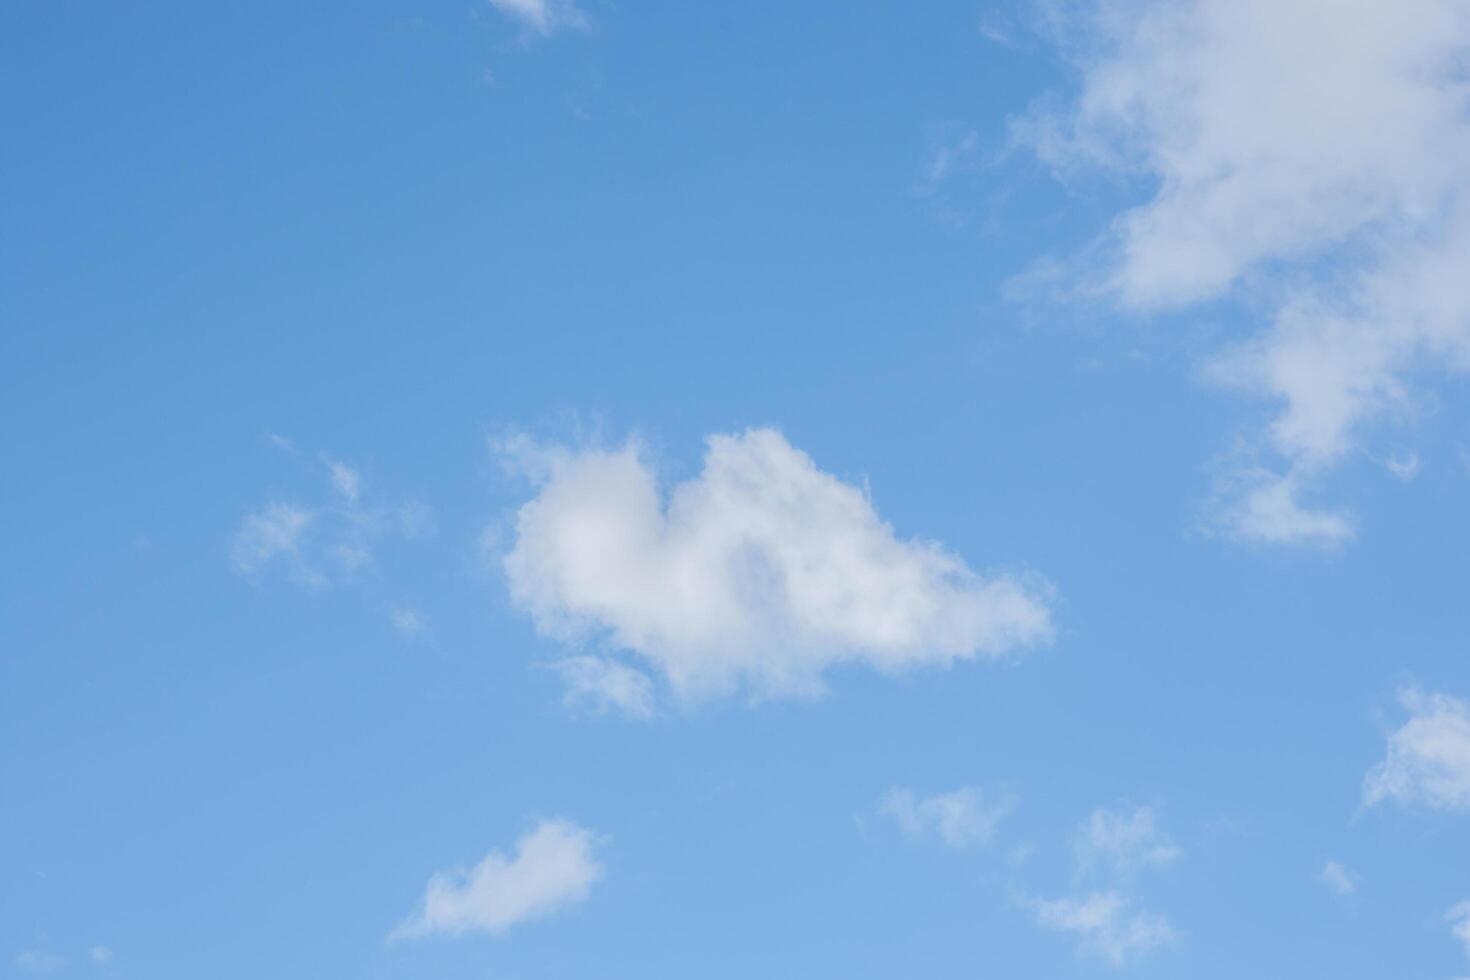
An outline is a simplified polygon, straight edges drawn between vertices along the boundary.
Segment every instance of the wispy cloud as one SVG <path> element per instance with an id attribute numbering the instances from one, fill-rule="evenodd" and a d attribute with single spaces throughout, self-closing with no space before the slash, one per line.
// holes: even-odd
<path id="1" fill-rule="evenodd" d="M 1164 915 L 1136 909 L 1132 894 L 1137 872 L 1172 864 L 1182 852 L 1157 828 L 1153 811 L 1146 806 L 1128 810 L 1095 809 L 1080 827 L 1075 838 L 1078 878 L 1074 883 L 1074 895 L 1057 899 L 1033 899 L 1025 901 L 1042 927 L 1077 935 L 1079 954 L 1100 958 L 1118 968 L 1178 938 Z M 1095 887 L 1078 888 L 1089 879 Z"/>
<path id="2" fill-rule="evenodd" d="M 546 820 L 519 839 L 513 857 L 493 851 L 473 868 L 434 875 L 430 880 L 420 910 L 395 929 L 389 939 L 410 939 L 436 935 L 457 936 L 474 931 L 497 935 L 518 924 L 586 900 L 603 870 L 594 855 L 594 838 L 590 832 L 566 820 Z"/>
<path id="3" fill-rule="evenodd" d="M 564 701 L 569 707 L 594 713 L 613 713 L 635 718 L 649 718 L 655 713 L 655 695 L 652 682 L 643 672 L 610 658 L 594 656 L 576 656 L 555 661 L 549 665 L 561 678 L 565 686 Z"/>
<path id="4" fill-rule="evenodd" d="M 1016 808 L 1015 794 L 1005 791 L 969 787 L 921 798 L 910 789 L 895 787 L 886 793 L 878 807 L 879 815 L 893 821 L 903 833 L 911 837 L 936 836 L 949 847 L 962 848 L 984 845 L 991 841 L 1000 822 Z"/>
<path id="5" fill-rule="evenodd" d="M 1462 943 L 1467 956 L 1470 956 L 1470 899 L 1459 903 L 1450 909 L 1446 916 L 1446 920 L 1450 923 L 1452 935 Z"/>
<path id="6" fill-rule="evenodd" d="M 1319 874 L 1319 880 L 1329 888 L 1336 895 L 1345 897 L 1356 892 L 1357 885 L 1355 876 L 1345 867 L 1340 863 L 1334 860 L 1327 860 Z"/>
<path id="7" fill-rule="evenodd" d="M 370 501 L 362 471 L 324 452 L 312 468 L 319 482 L 324 474 L 331 493 L 316 492 L 312 504 L 275 501 L 244 515 L 232 541 L 231 558 L 236 571 L 253 577 L 277 566 L 293 581 L 313 588 L 356 578 L 374 565 L 377 545 L 386 537 L 398 535 L 406 539 L 424 538 L 433 532 L 433 517 L 426 505 L 410 502 L 393 505 Z M 291 446 L 291 456 L 301 462 L 302 456 L 282 437 L 276 437 Z"/>
<path id="8" fill-rule="evenodd" d="M 14 961 L 15 968 L 22 972 L 34 974 L 49 974 L 59 972 L 67 966 L 67 960 L 63 957 L 47 951 L 38 949 L 28 949 L 17 955 Z"/>
<path id="9" fill-rule="evenodd" d="M 1177 859 L 1182 851 L 1158 830 L 1152 808 L 1143 805 L 1128 812 L 1098 808 L 1092 812 L 1080 831 L 1076 845 L 1080 864 L 1084 867 L 1106 865 L 1119 874 L 1126 875 L 1145 868 L 1165 865 Z"/>
<path id="10" fill-rule="evenodd" d="M 1115 891 L 1091 893 L 1085 897 L 1035 901 L 1032 906 L 1038 922 L 1045 928 L 1073 933 L 1078 937 L 1079 950 L 1083 955 L 1096 956 L 1116 967 L 1121 967 L 1141 956 L 1173 941 L 1177 937 L 1168 923 L 1161 915 L 1133 910 L 1129 899 Z"/>
<path id="11" fill-rule="evenodd" d="M 1050 640 L 1052 628 L 1045 589 L 1009 575 L 979 575 L 937 544 L 900 539 L 880 518 L 864 491 L 824 472 L 773 430 L 710 437 L 702 473 L 664 493 L 637 444 L 614 450 L 545 448 L 514 440 L 499 447 L 509 466 L 536 479 L 539 493 L 516 513 L 514 546 L 502 560 L 514 602 L 532 615 L 541 632 L 566 640 L 599 633 L 656 669 L 680 699 L 696 701 L 746 688 L 759 697 L 806 695 L 821 691 L 824 671 L 841 663 L 861 663 L 889 672 L 977 658 L 994 658 Z"/>
<path id="12" fill-rule="evenodd" d="M 550 36 L 563 30 L 588 30 L 591 25 L 590 18 L 571 0 L 488 0 L 490 6 L 528 31 L 541 36 Z"/>

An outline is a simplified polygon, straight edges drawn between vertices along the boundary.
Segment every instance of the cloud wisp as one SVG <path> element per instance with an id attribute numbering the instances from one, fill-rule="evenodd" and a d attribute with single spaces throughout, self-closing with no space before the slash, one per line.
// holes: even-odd
<path id="1" fill-rule="evenodd" d="M 864 491 L 829 475 L 772 429 L 710 437 L 701 473 L 664 491 L 636 442 L 616 449 L 565 449 L 512 438 L 496 447 L 508 465 L 535 481 L 538 493 L 516 512 L 514 545 L 501 559 L 514 603 L 530 614 L 541 633 L 569 642 L 596 638 L 639 659 L 685 704 L 745 690 L 757 698 L 819 694 L 828 668 L 859 663 L 888 673 L 973 659 L 996 659 L 1050 640 L 1052 627 L 1046 587 L 1014 574 L 976 574 L 958 557 L 935 543 L 902 539 L 880 518 Z"/>
<path id="2" fill-rule="evenodd" d="M 1081 956 L 1098 958 L 1118 968 L 1176 941 L 1178 937 L 1165 915 L 1136 908 L 1131 891 L 1138 871 L 1171 865 L 1182 853 L 1157 827 L 1151 807 L 1138 807 L 1130 811 L 1096 808 L 1080 826 L 1075 839 L 1078 879 L 1074 884 L 1074 894 L 1056 899 L 1035 899 L 1025 902 L 1042 928 L 1075 934 Z M 1093 887 L 1077 888 L 1089 879 Z"/>
<path id="3" fill-rule="evenodd" d="M 547 37 L 565 30 L 589 30 L 592 22 L 573 0 L 488 0 L 491 7 L 532 34 Z"/>
<path id="4" fill-rule="evenodd" d="M 1038 111 L 1016 122 L 1016 137 L 1064 177 L 1102 172 L 1134 181 L 1143 201 L 1120 212 L 1072 272 L 1084 291 L 1134 314 L 1184 310 L 1225 298 L 1265 314 L 1253 333 L 1216 354 L 1208 368 L 1212 379 L 1274 405 L 1274 415 L 1224 470 L 1213 518 L 1218 529 L 1241 538 L 1276 544 L 1336 545 L 1352 537 L 1357 526 L 1350 512 L 1307 502 L 1330 472 L 1361 447 L 1373 423 L 1413 415 L 1416 376 L 1470 371 L 1470 143 L 1470 86 L 1464 66 L 1470 50 L 1470 10 L 1455 0 L 1199 0 L 1107 3 L 1052 4 L 1054 36 L 1078 73 L 1078 96 L 1062 111 Z"/>
<path id="5" fill-rule="evenodd" d="M 973 787 L 962 787 L 950 792 L 920 797 L 911 789 L 894 787 L 885 794 L 878 807 L 878 814 L 894 823 L 903 834 L 912 838 L 936 837 L 947 846 L 960 849 L 982 846 L 991 842 L 1001 821 L 1015 810 L 1016 800 L 1013 793 Z"/>
<path id="6" fill-rule="evenodd" d="M 416 939 L 436 935 L 453 937 L 473 932 L 498 935 L 520 923 L 543 917 L 587 899 L 603 871 L 595 856 L 595 840 L 592 833 L 568 821 L 552 819 L 541 822 L 518 840 L 513 857 L 494 850 L 473 868 L 437 874 L 430 879 L 421 907 L 390 934 L 390 940 Z"/>

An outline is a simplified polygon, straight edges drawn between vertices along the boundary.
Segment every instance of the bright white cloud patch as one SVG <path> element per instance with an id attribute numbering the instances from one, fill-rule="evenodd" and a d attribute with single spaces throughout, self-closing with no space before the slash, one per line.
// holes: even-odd
<path id="1" fill-rule="evenodd" d="M 1116 891 L 1096 892 L 1080 899 L 1041 900 L 1032 904 L 1037 920 L 1045 928 L 1077 934 L 1080 953 L 1098 957 L 1117 967 L 1174 940 L 1174 933 L 1164 918 L 1151 913 L 1134 911 L 1128 899 Z"/>
<path id="2" fill-rule="evenodd" d="M 603 871 L 593 855 L 594 839 L 590 832 L 562 819 L 544 821 L 518 840 L 514 857 L 493 851 L 472 869 L 436 874 L 429 882 L 421 909 L 398 927 L 389 938 L 398 940 L 436 935 L 458 936 L 472 931 L 499 934 L 521 922 L 538 918 L 585 900 Z"/>
<path id="3" fill-rule="evenodd" d="M 920 837 L 932 834 L 951 847 L 961 848 L 986 844 L 991 840 L 1000 821 L 1015 809 L 1015 799 L 1011 794 L 984 790 L 974 787 L 964 787 L 954 791 L 921 798 L 907 788 L 892 788 L 884 797 L 879 806 L 879 814 L 890 819 L 908 836 Z"/>
<path id="4" fill-rule="evenodd" d="M 572 0 L 489 0 L 490 6 L 527 29 L 537 34 L 548 36 L 562 29 L 586 29 L 590 24 L 588 19 Z"/>
<path id="5" fill-rule="evenodd" d="M 1084 866 L 1106 865 L 1120 874 L 1127 874 L 1143 868 L 1165 865 L 1176 859 L 1182 853 L 1156 827 L 1153 811 L 1148 807 L 1139 807 L 1127 813 L 1100 808 L 1094 810 L 1084 824 L 1077 842 L 1079 862 Z"/>
<path id="6" fill-rule="evenodd" d="M 1410 717 L 1403 725 L 1388 735 L 1387 756 L 1367 774 L 1364 786 L 1364 801 L 1374 805 L 1390 798 L 1402 804 L 1419 805 L 1453 812 L 1470 813 L 1470 705 L 1454 697 L 1410 688 L 1400 692 L 1399 701 Z"/>
<path id="7" fill-rule="evenodd" d="M 680 698 L 695 700 L 729 692 L 743 684 L 764 697 L 820 692 L 824 670 L 839 664 L 861 663 L 886 671 L 999 655 L 1048 640 L 1053 629 L 1043 592 L 1009 575 L 979 575 L 937 544 L 901 539 L 881 520 L 864 492 L 824 472 L 774 430 L 710 437 L 702 473 L 664 493 L 636 445 L 614 450 L 541 449 L 518 440 L 500 447 L 510 463 L 539 481 L 539 494 L 516 513 L 514 546 L 503 561 L 514 602 L 530 612 L 541 631 L 565 639 L 601 633 L 615 646 L 636 653 L 665 678 Z"/>
<path id="8" fill-rule="evenodd" d="M 1062 172 L 1099 168 L 1137 176 L 1149 190 L 1145 202 L 1119 214 L 1097 253 L 1105 256 L 1095 284 L 1129 310 L 1178 309 L 1231 294 L 1272 312 L 1258 335 L 1215 359 L 1214 378 L 1274 402 L 1280 409 L 1254 449 L 1276 458 L 1270 469 L 1230 486 L 1218 517 L 1225 529 L 1246 538 L 1279 543 L 1334 544 L 1353 534 L 1351 521 L 1300 502 L 1322 475 L 1354 449 L 1367 422 L 1413 408 L 1408 378 L 1421 368 L 1462 372 L 1470 367 L 1470 124 L 1466 63 L 1470 48 L 1470 8 L 1457 0 L 1130 0 L 1070 5 L 1058 31 L 1080 74 L 1080 95 L 1066 114 L 1033 117 L 1017 127 L 1025 140 Z"/>
<path id="9" fill-rule="evenodd" d="M 1330 859 L 1324 865 L 1318 877 L 1331 891 L 1340 896 L 1347 896 L 1353 894 L 1356 890 L 1356 879 L 1343 865 L 1336 861 Z"/>

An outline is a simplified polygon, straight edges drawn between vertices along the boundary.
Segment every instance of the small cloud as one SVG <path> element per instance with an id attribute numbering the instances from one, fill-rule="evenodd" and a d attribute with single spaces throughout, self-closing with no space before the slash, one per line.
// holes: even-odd
<path id="1" fill-rule="evenodd" d="M 571 0 L 488 0 L 491 6 L 503 15 L 521 25 L 524 29 L 542 36 L 550 36 L 564 29 L 590 30 L 591 22 L 584 12 Z"/>
<path id="2" fill-rule="evenodd" d="M 644 673 L 632 667 L 607 658 L 590 656 L 577 656 L 559 660 L 549 665 L 560 675 L 566 686 L 564 701 L 569 707 L 589 709 L 595 713 L 613 712 L 636 718 L 650 718 L 654 712 L 654 694 L 652 682 Z"/>
<path id="3" fill-rule="evenodd" d="M 422 635 L 427 628 L 427 620 L 418 610 L 407 607 L 395 607 L 390 612 L 390 620 L 395 630 L 404 637 L 411 640 L 416 639 Z"/>
<path id="4" fill-rule="evenodd" d="M 273 433 L 268 433 L 265 438 L 267 445 L 277 450 L 288 454 L 295 455 L 298 451 L 294 442 L 290 439 L 284 436 Z"/>
<path id="5" fill-rule="evenodd" d="M 896 787 L 889 790 L 879 805 L 879 814 L 892 820 L 906 836 L 917 838 L 933 834 L 950 847 L 959 848 L 983 845 L 990 842 L 1001 820 L 1014 811 L 1016 804 L 1014 795 L 1007 792 L 988 791 L 975 787 L 965 787 L 946 793 L 920 798 L 910 789 Z"/>
<path id="6" fill-rule="evenodd" d="M 1451 932 L 1464 946 L 1466 954 L 1470 957 L 1470 899 L 1459 903 L 1450 909 L 1445 918 L 1451 925 Z"/>
<path id="7" fill-rule="evenodd" d="M 1038 900 L 1030 904 L 1039 924 L 1049 929 L 1077 934 L 1081 955 L 1097 957 L 1117 967 L 1175 940 L 1175 934 L 1165 918 L 1157 914 L 1133 911 L 1127 898 L 1114 891 L 1092 893 L 1083 899 Z"/>
<path id="8" fill-rule="evenodd" d="M 1079 863 L 1086 868 L 1102 862 L 1111 867 L 1115 872 L 1126 875 L 1143 868 L 1166 865 L 1178 858 L 1181 851 L 1156 829 L 1153 811 L 1150 807 L 1140 807 L 1127 814 L 1101 808 L 1095 809 L 1084 824 L 1077 844 Z"/>
<path id="9" fill-rule="evenodd" d="M 1470 812 L 1470 704 L 1445 694 L 1424 692 L 1409 686 L 1400 692 L 1398 700 L 1410 717 L 1401 727 L 1389 734 L 1386 758 L 1366 774 L 1363 791 L 1365 803 L 1374 805 L 1390 799 L 1405 805 L 1420 805 L 1433 809 L 1463 813 Z"/>
<path id="10" fill-rule="evenodd" d="M 545 820 L 518 840 L 513 858 L 493 850 L 474 868 L 433 875 L 429 882 L 421 909 L 391 933 L 390 940 L 421 938 L 432 935 L 457 936 L 474 931 L 497 935 L 517 924 L 586 900 L 594 883 L 601 877 L 602 869 L 593 854 L 594 839 L 590 832 L 564 820 Z"/>
<path id="11" fill-rule="evenodd" d="M 1356 892 L 1356 877 L 1337 861 L 1327 860 L 1319 875 L 1319 879 L 1338 896 L 1348 896 Z"/>
<path id="12" fill-rule="evenodd" d="M 289 504 L 275 503 L 253 514 L 247 514 L 236 534 L 232 551 L 233 562 L 237 570 L 249 574 L 279 555 L 296 553 L 301 539 L 314 520 L 315 515 L 312 511 Z"/>
<path id="13" fill-rule="evenodd" d="M 524 440 L 506 439 L 498 447 L 509 469 L 537 477 L 536 495 L 514 514 L 514 545 L 500 558 L 514 605 L 529 613 L 541 633 L 566 642 L 604 636 L 610 646 L 637 656 L 683 702 L 690 705 L 747 689 L 755 698 L 810 697 L 822 692 L 828 671 L 859 663 L 891 675 L 924 666 L 945 667 L 962 661 L 1007 659 L 1053 638 L 1050 588 L 1031 576 L 975 572 L 955 554 L 928 540 L 903 538 L 878 514 L 865 490 L 826 472 L 772 429 L 709 437 L 701 473 L 665 490 L 637 442 L 612 450 L 541 449 Z"/>
<path id="14" fill-rule="evenodd" d="M 350 504 L 356 504 L 362 488 L 362 479 L 359 471 L 345 463 L 330 457 L 323 457 L 324 461 L 328 468 L 334 489 Z"/>
<path id="15" fill-rule="evenodd" d="M 1418 474 L 1420 467 L 1420 460 L 1417 454 L 1411 452 L 1401 455 L 1392 455 L 1383 462 L 1385 466 L 1394 477 L 1406 482 L 1413 480 Z"/>
<path id="16" fill-rule="evenodd" d="M 1343 511 L 1309 507 L 1302 502 L 1305 479 L 1295 471 L 1283 475 L 1250 465 L 1234 471 L 1218 482 L 1215 499 L 1210 504 L 1210 527 L 1226 536 L 1255 544 L 1312 547 L 1331 550 L 1355 538 L 1356 530 L 1352 517 Z"/>
<path id="17" fill-rule="evenodd" d="M 15 958 L 14 965 L 19 971 L 36 974 L 48 974 L 57 972 L 66 967 L 67 963 L 66 959 L 58 955 L 39 949 L 30 949 L 22 952 Z"/>
<path id="18" fill-rule="evenodd" d="M 113 950 L 108 947 L 99 945 L 91 947 L 88 952 L 89 957 L 93 963 L 100 966 L 109 964 L 114 960 L 115 956 Z"/>

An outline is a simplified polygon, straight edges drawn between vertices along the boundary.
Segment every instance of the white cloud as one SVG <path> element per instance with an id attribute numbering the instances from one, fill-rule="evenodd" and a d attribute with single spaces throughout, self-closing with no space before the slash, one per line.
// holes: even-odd
<path id="1" fill-rule="evenodd" d="M 1010 793 L 986 791 L 975 787 L 963 787 L 951 792 L 920 798 L 910 789 L 896 788 L 889 790 L 879 805 L 879 813 L 893 820 L 906 835 L 914 837 L 936 834 L 948 846 L 959 848 L 986 844 L 991 840 L 1000 821 L 1015 809 L 1015 799 Z"/>
<path id="2" fill-rule="evenodd" d="M 1402 804 L 1416 804 L 1447 811 L 1470 813 L 1470 704 L 1450 696 L 1408 688 L 1400 692 L 1399 701 L 1410 716 L 1401 727 L 1389 734 L 1386 758 L 1367 773 L 1364 785 L 1364 799 L 1370 805 L 1391 799 Z"/>
<path id="3" fill-rule="evenodd" d="M 545 820 L 518 840 L 513 858 L 494 850 L 472 869 L 433 875 L 428 885 L 421 909 L 392 932 L 390 939 L 418 938 L 433 935 L 457 936 L 471 931 L 498 934 L 519 923 L 540 917 L 585 900 L 603 871 L 593 854 L 594 842 L 592 833 L 564 820 Z"/>
<path id="4" fill-rule="evenodd" d="M 612 712 L 636 718 L 648 718 L 654 714 L 654 688 L 648 677 L 639 670 L 605 657 L 577 656 L 554 661 L 551 665 L 565 683 L 564 701 L 569 707 L 589 709 L 595 713 Z"/>
<path id="5" fill-rule="evenodd" d="M 571 0 L 489 0 L 490 6 L 534 33 L 549 36 L 563 29 L 587 30 L 590 26 L 590 21 L 584 12 Z"/>
<path id="6" fill-rule="evenodd" d="M 514 602 L 531 613 L 540 631 L 564 639 L 599 634 L 646 660 L 686 701 L 728 693 L 744 684 L 760 696 L 818 693 L 827 668 L 854 662 L 889 671 L 1004 654 L 1049 640 L 1052 628 L 1044 590 L 1004 574 L 980 575 L 935 543 L 900 539 L 880 518 L 864 492 L 825 473 L 774 430 L 710 437 L 702 473 L 663 494 L 636 444 L 613 450 L 544 449 L 516 439 L 499 447 L 509 464 L 539 482 L 539 494 L 516 513 L 515 544 L 502 561 Z"/>
<path id="7" fill-rule="evenodd" d="M 1120 874 L 1129 874 L 1140 869 L 1168 864 L 1178 858 L 1181 851 L 1157 829 L 1152 808 L 1139 807 L 1128 813 L 1100 808 L 1095 809 L 1083 825 L 1077 843 L 1079 863 L 1086 867 L 1105 865 Z"/>
<path id="8" fill-rule="evenodd" d="M 295 554 L 303 536 L 316 517 L 312 511 L 289 504 L 274 503 L 257 512 L 246 515 L 235 537 L 232 552 L 235 568 L 243 573 L 253 572 L 279 554 Z"/>
<path id="9" fill-rule="evenodd" d="M 1450 909 L 1445 918 L 1451 923 L 1451 932 L 1464 946 L 1467 956 L 1470 956 L 1470 900 L 1459 903 Z"/>
<path id="10" fill-rule="evenodd" d="M 1043 900 L 1032 903 L 1038 922 L 1046 928 L 1075 933 L 1079 939 L 1079 950 L 1082 954 L 1099 957 L 1118 968 L 1130 961 L 1174 940 L 1175 933 L 1163 917 L 1152 913 L 1132 911 L 1130 900 L 1115 891 L 1093 893 L 1082 899 Z"/>
<path id="11" fill-rule="evenodd" d="M 1347 896 L 1353 894 L 1356 890 L 1356 877 L 1341 864 L 1334 860 L 1328 860 L 1323 867 L 1319 875 L 1319 879 L 1338 896 Z"/>
<path id="12" fill-rule="evenodd" d="M 1421 369 L 1463 372 L 1470 364 L 1470 128 L 1464 60 L 1470 49 L 1470 8 L 1453 0 L 1192 0 L 1059 6 L 1058 34 L 1080 73 L 1080 94 L 1065 114 L 1034 115 L 1017 125 L 1018 134 L 1063 173 L 1100 169 L 1136 177 L 1147 190 L 1144 202 L 1121 213 L 1091 256 L 1104 255 L 1092 285 L 1131 311 L 1169 310 L 1230 295 L 1272 312 L 1259 333 L 1215 358 L 1212 377 L 1279 406 L 1259 442 L 1278 459 L 1276 481 L 1245 488 L 1240 514 L 1222 511 L 1224 529 L 1241 536 L 1280 543 L 1331 544 L 1351 534 L 1351 523 L 1300 504 L 1299 495 L 1355 449 L 1368 422 L 1413 409 L 1408 377 Z"/>
<path id="13" fill-rule="evenodd" d="M 1121 883 L 1131 891 L 1136 872 L 1172 864 L 1182 852 L 1157 829 L 1152 809 L 1142 806 L 1127 812 L 1096 808 L 1082 824 L 1075 838 L 1078 877 L 1073 886 L 1088 878 L 1109 883 L 1105 887 L 1072 897 L 1050 900 L 1035 900 L 1028 903 L 1043 927 L 1077 934 L 1080 954 L 1102 958 L 1117 968 L 1177 938 L 1164 915 L 1134 910 L 1132 896 L 1118 887 Z"/>
<path id="14" fill-rule="evenodd" d="M 39 974 L 47 974 L 57 972 L 65 968 L 68 960 L 60 956 L 43 950 L 30 949 L 22 952 L 15 958 L 14 964 L 17 969 L 23 972 Z"/>

